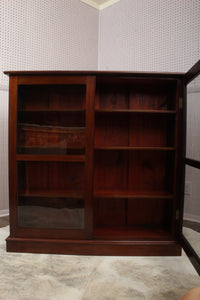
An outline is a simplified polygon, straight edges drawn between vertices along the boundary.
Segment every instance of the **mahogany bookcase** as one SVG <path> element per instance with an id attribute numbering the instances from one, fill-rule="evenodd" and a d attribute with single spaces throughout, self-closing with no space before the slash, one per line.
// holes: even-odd
<path id="1" fill-rule="evenodd" d="M 185 88 L 188 79 L 197 73 L 198 64 L 187 73 L 151 73 L 129 72 L 75 71 L 4 72 L 10 76 L 9 101 L 9 163 L 10 235 L 7 239 L 7 250 L 19 252 L 102 255 L 181 255 L 181 234 L 184 170 L 183 165 L 185 142 L 184 132 Z"/>

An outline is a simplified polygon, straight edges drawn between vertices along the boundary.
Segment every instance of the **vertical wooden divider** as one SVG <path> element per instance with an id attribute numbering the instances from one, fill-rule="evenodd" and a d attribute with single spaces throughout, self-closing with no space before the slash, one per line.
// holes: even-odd
<path id="1" fill-rule="evenodd" d="M 182 83 L 180 80 L 177 80 L 176 93 L 175 95 L 176 99 L 175 101 L 176 105 L 175 110 L 176 108 L 176 117 L 175 122 L 176 122 L 175 126 L 174 143 L 175 148 L 176 148 L 173 166 L 174 170 L 173 171 L 173 194 L 174 196 L 172 208 L 173 212 L 172 213 L 172 219 L 171 224 L 172 234 L 174 237 L 177 236 L 179 227 L 178 225 L 180 222 L 180 206 L 179 199 L 180 195 L 179 195 L 181 183 L 180 181 L 181 175 L 179 171 L 181 168 L 182 159 L 180 153 L 181 153 L 181 149 L 180 148 L 179 150 L 180 144 L 182 148 L 182 132 L 181 134 L 182 126 L 180 129 L 180 118 L 182 118 L 183 109 L 179 105 L 179 99 L 183 97 L 182 92 L 183 94 L 183 90 Z"/>
<path id="2" fill-rule="evenodd" d="M 17 121 L 17 76 L 11 76 L 9 79 L 9 198 L 10 220 L 10 233 L 12 237 L 12 235 L 16 235 L 18 219 L 17 221 L 17 208 L 16 210 L 17 204 L 17 173 L 16 150 L 16 137 L 17 125 L 16 127 Z"/>
<path id="3" fill-rule="evenodd" d="M 86 167 L 85 177 L 86 183 L 85 181 L 86 186 L 85 199 L 85 234 L 88 239 L 92 238 L 93 232 L 93 173 L 94 165 L 93 167 L 94 161 L 94 125 L 94 105 L 95 93 L 96 77 L 94 76 L 88 76 L 87 78 L 86 101 Z"/>
<path id="4" fill-rule="evenodd" d="M 127 184 L 126 188 L 128 192 L 129 190 L 129 177 L 130 175 L 129 170 L 129 166 L 131 151 L 126 151 L 126 162 L 127 166 L 126 170 Z M 131 120 L 132 116 L 130 113 L 128 116 L 128 147 L 132 146 L 131 145 L 131 138 L 132 130 L 131 126 L 132 124 Z M 128 226 L 128 212 L 130 199 L 125 198 L 125 211 L 125 226 Z M 131 95 L 130 86 L 128 86 L 128 104 L 127 106 L 129 110 L 130 108 L 130 99 Z"/>

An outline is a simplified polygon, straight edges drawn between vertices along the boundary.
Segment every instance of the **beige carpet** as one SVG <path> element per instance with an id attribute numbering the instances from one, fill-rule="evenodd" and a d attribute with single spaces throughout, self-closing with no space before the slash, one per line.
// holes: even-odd
<path id="1" fill-rule="evenodd" d="M 176 300 L 188 290 L 192 288 L 200 285 L 200 280 L 195 270 L 184 253 L 181 257 L 108 257 L 86 256 L 75 256 L 59 255 L 7 253 L 5 249 L 5 239 L 8 235 L 8 227 L 0 228 L 0 299 L 13 300 L 116 300 Z"/>

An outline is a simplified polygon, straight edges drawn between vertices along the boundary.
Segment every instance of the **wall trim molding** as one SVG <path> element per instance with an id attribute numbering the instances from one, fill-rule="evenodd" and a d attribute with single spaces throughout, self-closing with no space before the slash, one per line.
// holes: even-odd
<path id="1" fill-rule="evenodd" d="M 199 215 L 187 214 L 188 213 L 184 214 L 184 220 L 195 222 L 200 223 L 200 216 Z"/>
<path id="2" fill-rule="evenodd" d="M 9 215 L 9 209 L 3 209 L 5 210 L 0 210 L 0 217 L 7 216 Z"/>
<path id="3" fill-rule="evenodd" d="M 84 3 L 85 3 L 90 6 L 97 9 L 98 10 L 102 10 L 120 1 L 121 0 L 99 0 L 101 1 L 97 0 L 79 0 Z"/>

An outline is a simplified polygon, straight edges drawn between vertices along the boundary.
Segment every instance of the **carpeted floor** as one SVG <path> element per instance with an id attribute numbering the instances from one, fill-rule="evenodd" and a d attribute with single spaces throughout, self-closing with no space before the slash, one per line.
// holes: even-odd
<path id="1" fill-rule="evenodd" d="M 114 257 L 80 256 L 57 255 L 35 254 L 7 253 L 5 249 L 5 239 L 9 234 L 9 226 L 0 229 L 0 299 L 17 300 L 130 300 L 176 300 L 188 290 L 192 288 L 200 285 L 200 279 L 190 262 L 184 253 L 181 257 Z"/>

